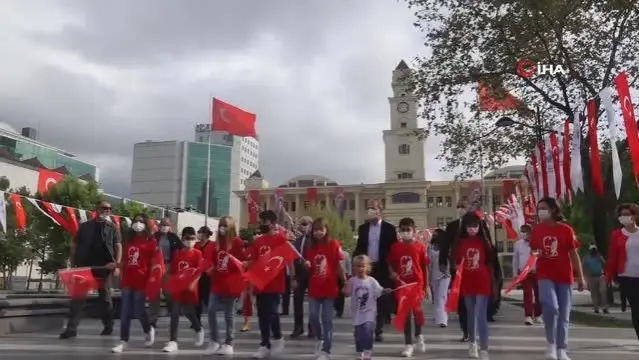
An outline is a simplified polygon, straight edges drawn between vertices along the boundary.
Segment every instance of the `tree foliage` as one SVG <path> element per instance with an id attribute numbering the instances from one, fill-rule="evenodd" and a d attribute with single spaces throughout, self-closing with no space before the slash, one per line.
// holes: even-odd
<path id="1" fill-rule="evenodd" d="M 340 217 L 338 213 L 332 209 L 322 208 L 318 206 L 307 208 L 307 215 L 311 216 L 314 220 L 321 217 L 326 219 L 329 224 L 328 230 L 331 237 L 337 240 L 339 240 L 345 250 L 352 251 L 355 246 L 354 234 L 348 221 Z"/>
<path id="2" fill-rule="evenodd" d="M 639 52 L 639 6 L 636 0 L 609 0 L 605 1 L 583 0 L 405 0 L 417 18 L 415 25 L 425 34 L 425 45 L 430 51 L 429 55 L 417 59 L 418 66 L 413 76 L 416 93 L 423 103 L 422 115 L 426 122 L 425 134 L 439 135 L 443 142 L 438 157 L 446 163 L 444 170 L 457 172 L 461 178 L 479 174 L 479 141 L 468 141 L 488 133 L 497 119 L 495 113 L 488 114 L 477 111 L 475 96 L 470 92 L 475 90 L 480 79 L 488 82 L 500 92 L 504 90 L 513 91 L 528 109 L 538 109 L 545 127 L 555 128 L 587 100 L 596 96 L 600 90 L 611 85 L 613 77 L 621 70 L 627 71 L 633 86 L 639 75 L 636 57 Z M 530 129 L 514 127 L 509 129 L 497 129 L 492 135 L 482 137 L 484 171 L 496 169 L 515 157 L 530 151 L 531 135 Z M 516 72 L 516 64 L 521 59 L 527 59 L 537 63 L 559 65 L 569 70 L 569 74 L 542 75 L 527 79 Z M 533 125 L 531 117 L 519 116 L 516 120 Z"/>

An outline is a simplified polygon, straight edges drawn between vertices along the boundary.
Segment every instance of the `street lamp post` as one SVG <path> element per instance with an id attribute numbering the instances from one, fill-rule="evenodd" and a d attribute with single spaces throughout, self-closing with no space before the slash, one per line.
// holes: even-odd
<path id="1" fill-rule="evenodd" d="M 554 130 L 544 128 L 544 125 L 542 121 L 540 112 L 538 106 L 535 113 L 535 121 L 534 125 L 530 125 L 513 119 L 507 116 L 503 117 L 496 121 L 495 127 L 502 128 L 509 127 L 513 125 L 517 125 L 528 128 L 534 130 L 537 142 L 543 142 L 543 135 L 547 133 L 554 132 Z"/>

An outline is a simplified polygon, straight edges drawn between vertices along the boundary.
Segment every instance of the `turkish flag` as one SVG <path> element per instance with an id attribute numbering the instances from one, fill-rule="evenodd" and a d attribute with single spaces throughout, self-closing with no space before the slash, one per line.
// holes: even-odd
<path id="1" fill-rule="evenodd" d="M 10 193 L 9 200 L 12 204 L 14 208 L 16 220 L 16 228 L 20 230 L 26 230 L 27 220 L 26 213 L 22 204 L 20 195 L 14 193 Z"/>
<path id="2" fill-rule="evenodd" d="M 415 309 L 421 306 L 421 302 L 423 299 L 423 289 L 420 289 L 417 282 L 408 284 L 396 289 L 397 293 L 397 302 L 398 304 L 396 317 L 393 322 L 394 327 L 399 331 L 403 333 L 406 321 L 411 312 L 415 311 L 416 315 L 421 313 L 421 319 L 416 319 L 418 324 L 423 324 L 424 321 L 423 316 L 423 312 L 418 311 L 422 309 Z"/>
<path id="3" fill-rule="evenodd" d="M 637 130 L 637 121 L 634 113 L 634 109 L 630 93 L 627 75 L 624 71 L 615 77 L 614 81 L 619 97 L 619 99 L 623 116 L 632 167 L 635 180 L 639 187 L 639 138 Z"/>
<path id="4" fill-rule="evenodd" d="M 262 256 L 255 262 L 250 267 L 247 272 L 244 273 L 244 278 L 254 285 L 258 289 L 260 290 L 270 283 L 284 267 L 299 255 L 290 242 L 286 242 Z"/>
<path id="5" fill-rule="evenodd" d="M 46 193 L 50 187 L 55 185 L 59 182 L 63 180 L 64 175 L 47 169 L 39 169 L 38 192 L 42 194 Z"/>
<path id="6" fill-rule="evenodd" d="M 452 285 L 450 289 L 446 304 L 446 311 L 450 313 L 451 312 L 457 312 L 458 308 L 458 305 L 460 297 L 460 292 L 463 273 L 464 259 L 457 265 L 455 277 L 453 280 Z"/>
<path id="7" fill-rule="evenodd" d="M 177 273 L 171 274 L 164 285 L 164 289 L 171 294 L 180 294 L 186 291 L 192 291 L 197 285 L 202 273 L 201 269 L 197 268 L 189 268 Z"/>
<path id="8" fill-rule="evenodd" d="M 523 282 L 530 272 L 532 268 L 535 264 L 537 260 L 537 255 L 533 254 L 534 255 L 530 255 L 524 268 L 523 269 L 515 279 L 509 284 L 505 290 L 505 294 L 507 294 L 511 291 L 519 284 Z"/>
<path id="9" fill-rule="evenodd" d="M 62 269 L 58 271 L 61 280 L 69 296 L 73 299 L 83 299 L 87 297 L 88 293 L 98 288 L 99 284 L 93 275 L 90 267 L 85 267 L 79 268 Z"/>
<path id="10" fill-rule="evenodd" d="M 602 172 L 601 160 L 597 135 L 598 113 L 598 107 L 595 100 L 589 100 L 587 104 L 588 128 L 588 135 L 590 143 L 590 154 L 591 170 L 592 184 L 594 191 L 602 197 L 605 193 Z"/>
<path id="11" fill-rule="evenodd" d="M 241 109 L 217 99 L 213 97 L 212 106 L 212 122 L 211 131 L 222 131 L 227 132 L 232 135 L 243 137 L 251 137 L 256 138 L 257 136 L 255 128 L 256 115 L 245 111 Z"/>
<path id="12" fill-rule="evenodd" d="M 480 81 L 478 85 L 479 105 L 480 111 L 497 111 L 516 110 L 520 109 L 524 106 L 521 101 L 509 92 L 505 90 L 500 86 L 496 86 L 486 81 Z"/>
<path id="13" fill-rule="evenodd" d="M 147 300 L 152 300 L 157 299 L 160 295 L 162 287 L 164 274 L 165 274 L 164 259 L 162 251 L 158 249 L 155 253 L 153 260 L 153 266 L 152 266 L 148 281 L 145 288 L 145 293 Z"/>

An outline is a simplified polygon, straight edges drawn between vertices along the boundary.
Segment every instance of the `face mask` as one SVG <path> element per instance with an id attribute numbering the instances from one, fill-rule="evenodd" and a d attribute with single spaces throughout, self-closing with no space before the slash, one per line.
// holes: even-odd
<path id="1" fill-rule="evenodd" d="M 369 210 L 367 214 L 367 218 L 369 221 L 373 221 L 377 219 L 377 212 L 373 210 Z"/>
<path id="2" fill-rule="evenodd" d="M 160 228 L 160 232 L 164 233 L 168 233 L 170 230 L 170 226 L 161 226 Z"/>
<path id="3" fill-rule="evenodd" d="M 313 235 L 316 239 L 320 239 L 324 237 L 324 235 L 325 235 L 323 231 L 315 231 L 314 230 Z"/>
<path id="4" fill-rule="evenodd" d="M 477 234 L 479 231 L 479 227 L 467 227 L 466 230 L 468 234 L 468 235 L 472 236 L 477 235 Z"/>
<path id="5" fill-rule="evenodd" d="M 184 241 L 184 243 L 187 248 L 192 249 L 194 246 L 196 242 L 195 240 L 188 240 Z"/>
<path id="6" fill-rule="evenodd" d="M 464 216 L 466 214 L 467 210 L 463 208 L 457 208 L 457 214 L 458 218 L 460 218 Z"/>
<path id="7" fill-rule="evenodd" d="M 144 223 L 140 222 L 134 222 L 131 227 L 133 231 L 137 232 L 138 233 L 144 231 L 146 227 Z"/>
<path id="8" fill-rule="evenodd" d="M 550 216 L 550 211 L 546 209 L 542 209 L 538 210 L 538 216 L 540 220 L 545 220 L 550 219 L 551 215 Z"/>
<path id="9" fill-rule="evenodd" d="M 201 234 L 201 233 L 197 235 L 198 240 L 204 240 L 208 239 L 208 235 L 207 237 L 206 234 Z"/>
<path id="10" fill-rule="evenodd" d="M 259 228 L 260 233 L 264 234 L 268 233 L 271 229 L 271 226 L 268 224 L 264 224 L 266 225 L 260 225 Z"/>
<path id="11" fill-rule="evenodd" d="M 634 223 L 634 220 L 632 216 L 623 215 L 625 216 L 620 216 L 618 219 L 621 224 L 625 226 L 628 225 L 630 225 Z"/>
<path id="12" fill-rule="evenodd" d="M 413 238 L 413 233 L 411 232 L 400 232 L 400 234 L 399 235 L 402 240 L 412 240 Z"/>
<path id="13" fill-rule="evenodd" d="M 223 236 L 226 235 L 228 228 L 225 226 L 219 226 L 218 229 L 218 234 Z"/>
<path id="14" fill-rule="evenodd" d="M 529 233 L 521 233 L 521 235 L 522 239 L 527 240 L 529 239 L 530 235 Z"/>

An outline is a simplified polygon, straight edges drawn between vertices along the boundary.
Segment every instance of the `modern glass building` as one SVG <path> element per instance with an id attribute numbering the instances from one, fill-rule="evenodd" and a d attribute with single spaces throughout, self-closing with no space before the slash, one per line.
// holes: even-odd
<path id="1" fill-rule="evenodd" d="M 230 187 L 231 175 L 231 147 L 216 145 L 211 145 L 211 151 L 210 180 L 209 187 L 209 216 L 216 217 L 223 216 L 229 214 L 231 186 Z M 207 151 L 208 143 L 202 143 L 188 142 L 188 152 L 186 157 L 185 204 L 195 208 L 201 213 L 205 213 L 207 155 Z"/>
<path id="2" fill-rule="evenodd" d="M 27 162 L 33 165 L 38 163 L 47 169 L 54 170 L 64 167 L 73 176 L 85 179 L 89 177 L 97 181 L 99 178 L 98 168 L 94 165 L 76 158 L 75 156 L 64 151 L 50 146 L 0 127 L 0 151 L 4 156 L 11 157 L 12 160 L 23 162 Z"/>

